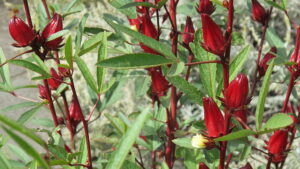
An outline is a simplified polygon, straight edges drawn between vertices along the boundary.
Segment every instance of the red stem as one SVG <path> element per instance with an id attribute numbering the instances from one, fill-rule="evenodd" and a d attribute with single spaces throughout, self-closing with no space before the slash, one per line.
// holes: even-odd
<path id="1" fill-rule="evenodd" d="M 283 105 L 282 112 L 285 112 L 287 108 L 290 96 L 293 88 L 295 84 L 295 77 L 293 73 L 292 73 L 290 77 L 290 80 L 289 85 L 287 90 L 285 99 Z"/>
<path id="2" fill-rule="evenodd" d="M 47 16 L 47 17 L 50 21 L 51 18 L 48 7 L 46 0 L 42 0 L 43 5 L 45 9 Z"/>
<path id="3" fill-rule="evenodd" d="M 74 100 L 78 105 L 80 109 L 79 108 L 80 112 L 79 110 L 81 120 L 83 124 L 84 134 L 85 132 L 86 143 L 88 154 L 88 163 L 87 167 L 88 169 L 92 169 L 92 158 L 90 142 L 89 135 L 88 126 L 87 122 L 84 117 L 79 101 L 77 95 L 76 90 L 74 84 L 73 78 L 71 76 L 70 78 L 71 84 L 71 88 L 74 98 Z"/>
<path id="4" fill-rule="evenodd" d="M 33 26 L 32 22 L 29 8 L 28 3 L 28 1 L 27 0 L 23 0 L 23 3 L 24 7 L 27 20 L 28 24 L 30 28 L 33 28 Z"/>

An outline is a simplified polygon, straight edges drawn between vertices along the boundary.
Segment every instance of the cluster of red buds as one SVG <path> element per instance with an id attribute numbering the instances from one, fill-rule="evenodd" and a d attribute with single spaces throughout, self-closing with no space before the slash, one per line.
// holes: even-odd
<path id="1" fill-rule="evenodd" d="M 26 24 L 22 19 L 15 16 L 13 16 L 9 23 L 9 31 L 12 38 L 17 42 L 13 44 L 13 45 L 17 47 L 23 47 L 30 46 L 34 49 L 38 49 L 41 47 L 48 51 L 51 50 L 55 50 L 60 47 L 60 43 L 63 41 L 62 37 L 59 37 L 53 40 L 47 41 L 48 38 L 55 33 L 60 31 L 63 29 L 62 18 L 59 14 L 55 13 L 52 18 L 43 30 L 41 34 L 33 28 Z"/>

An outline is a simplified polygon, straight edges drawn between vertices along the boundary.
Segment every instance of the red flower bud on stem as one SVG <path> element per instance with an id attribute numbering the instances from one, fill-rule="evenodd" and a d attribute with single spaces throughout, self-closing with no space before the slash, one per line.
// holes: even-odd
<path id="1" fill-rule="evenodd" d="M 272 162 L 277 163 L 281 162 L 284 158 L 285 156 L 284 152 L 285 153 L 288 142 L 288 131 L 286 130 L 278 130 L 280 131 L 276 131 L 270 138 L 268 143 L 267 144 L 267 149 L 272 156 Z"/>
<path id="2" fill-rule="evenodd" d="M 209 52 L 213 53 L 219 56 L 221 56 L 223 55 L 226 48 L 227 43 L 221 29 L 220 28 L 211 18 L 210 16 L 206 14 L 202 14 L 201 16 L 202 20 L 202 30 L 204 42 L 202 45 L 204 49 L 205 49 Z"/>
<path id="3" fill-rule="evenodd" d="M 224 92 L 224 102 L 227 107 L 232 108 L 238 108 L 246 104 L 247 104 L 248 88 L 248 80 L 247 76 L 243 74 L 239 74 L 229 85 L 227 89 Z"/>
<path id="4" fill-rule="evenodd" d="M 48 96 L 45 86 L 44 88 L 44 86 L 39 84 L 39 86 L 38 84 L 40 98 L 44 99 L 48 99 L 47 95 Z"/>
<path id="5" fill-rule="evenodd" d="M 74 100 L 76 99 L 73 99 L 71 104 L 69 108 L 71 123 L 71 125 L 73 126 L 74 130 L 81 121 L 80 108 L 79 103 Z"/>
<path id="6" fill-rule="evenodd" d="M 187 46 L 189 45 L 189 43 L 194 41 L 194 35 L 195 31 L 191 17 L 188 16 L 186 19 L 186 22 L 184 30 L 182 37 L 183 44 Z"/>
<path id="7" fill-rule="evenodd" d="M 260 62 L 259 65 L 259 74 L 260 76 L 264 76 L 268 68 L 268 63 L 267 65 L 268 61 L 269 61 L 273 58 L 277 56 L 273 55 L 277 53 L 277 49 L 276 47 L 272 47 L 271 49 L 264 57 Z"/>
<path id="8" fill-rule="evenodd" d="M 268 18 L 268 14 L 262 5 L 256 0 L 252 0 L 252 18 L 253 20 L 258 22 L 264 25 L 265 25 Z"/>
<path id="9" fill-rule="evenodd" d="M 63 25 L 62 18 L 59 14 L 55 13 L 49 23 L 47 24 L 42 33 L 42 37 L 45 41 L 52 35 L 62 30 L 63 29 Z M 58 48 L 63 39 L 61 38 L 63 37 L 59 37 L 55 39 L 50 41 L 45 42 L 44 47 L 48 49 L 54 50 Z"/>
<path id="10" fill-rule="evenodd" d="M 141 21 L 140 32 L 141 33 L 145 35 L 154 39 L 157 39 L 158 37 L 158 32 L 151 20 L 151 19 L 148 15 L 144 15 L 146 16 L 141 17 Z M 143 52 L 154 54 L 158 54 L 157 52 L 150 48 L 146 46 L 142 43 L 140 43 L 141 48 L 145 51 Z"/>
<path id="11" fill-rule="evenodd" d="M 224 118 L 220 110 L 217 105 L 212 98 L 208 97 L 205 97 L 201 100 L 203 100 L 204 112 L 204 118 L 207 130 L 208 136 L 209 137 L 219 137 L 219 136 L 224 134 Z"/>
<path id="12" fill-rule="evenodd" d="M 52 76 L 49 80 L 48 78 L 48 82 L 50 86 L 51 91 L 52 90 L 55 90 L 59 87 L 63 80 L 63 78 L 57 74 L 57 73 L 54 68 L 52 68 L 50 69 L 51 75 Z"/>
<path id="13" fill-rule="evenodd" d="M 158 97 L 163 96 L 164 96 L 167 91 L 169 87 L 169 83 L 162 74 L 163 73 L 156 71 L 158 70 L 150 70 L 150 73 L 152 81 L 151 87 L 152 89 L 152 93 L 158 96 Z"/>
<path id="14" fill-rule="evenodd" d="M 30 45 L 30 44 L 35 38 L 35 34 L 34 30 L 29 27 L 23 20 L 15 16 L 13 16 L 9 23 L 9 30 L 11 37 L 18 43 L 14 46 L 20 47 L 24 47 Z"/>
<path id="15" fill-rule="evenodd" d="M 201 14 L 206 14 L 211 15 L 215 10 L 215 8 L 213 4 L 210 0 L 200 0 L 199 4 L 198 5 L 197 11 Z"/>

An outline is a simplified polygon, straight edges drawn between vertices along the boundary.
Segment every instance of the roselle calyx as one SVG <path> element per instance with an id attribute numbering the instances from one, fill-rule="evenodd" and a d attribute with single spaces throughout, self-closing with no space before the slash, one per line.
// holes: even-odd
<path id="1" fill-rule="evenodd" d="M 224 134 L 224 123 L 225 121 L 223 116 L 219 108 L 212 98 L 208 97 L 205 97 L 201 100 L 203 100 L 204 114 L 204 119 L 207 130 L 207 136 L 210 137 L 218 137 Z"/>
<path id="2" fill-rule="evenodd" d="M 199 163 L 199 165 L 198 169 L 209 169 L 205 163 L 204 162 L 200 162 L 202 163 Z"/>
<path id="3" fill-rule="evenodd" d="M 41 99 L 48 99 L 48 96 L 46 88 L 42 85 L 40 84 L 38 84 L 39 94 Z"/>
<path id="4" fill-rule="evenodd" d="M 31 28 L 21 19 L 15 16 L 13 16 L 10 21 L 9 24 L 9 31 L 12 38 L 17 42 L 14 46 L 19 47 L 24 47 L 29 46 L 34 39 L 35 39 L 35 31 Z"/>
<path id="5" fill-rule="evenodd" d="M 210 0 L 199 0 L 199 2 L 197 10 L 200 14 L 206 14 L 211 15 L 215 10 L 215 8 L 213 4 Z"/>
<path id="6" fill-rule="evenodd" d="M 139 32 L 151 38 L 156 39 L 158 38 L 158 32 L 149 15 L 146 15 L 141 17 L 141 24 Z M 158 54 L 157 52 L 147 46 L 142 43 L 140 43 L 141 48 L 143 49 L 145 53 Z"/>
<path id="7" fill-rule="evenodd" d="M 252 18 L 253 20 L 258 22 L 262 24 L 263 25 L 265 25 L 267 20 L 268 20 L 269 15 L 262 5 L 256 0 L 252 0 Z"/>
<path id="8" fill-rule="evenodd" d="M 228 87 L 224 92 L 224 104 L 229 108 L 240 108 L 248 102 L 248 80 L 247 76 L 243 74 L 239 74 L 233 81 L 232 80 Z"/>
<path id="9" fill-rule="evenodd" d="M 156 69 L 151 69 L 149 72 L 151 76 L 152 83 L 151 84 L 152 93 L 157 96 L 160 97 L 165 95 L 167 91 L 170 86 L 169 83 L 160 71 Z"/>
<path id="10" fill-rule="evenodd" d="M 195 31 L 191 17 L 188 16 L 186 19 L 186 22 L 184 30 L 182 36 L 182 40 L 184 45 L 188 47 L 190 42 L 193 42 L 194 40 L 194 35 Z"/>
<path id="11" fill-rule="evenodd" d="M 55 90 L 59 87 L 63 80 L 63 78 L 59 75 L 58 74 L 54 68 L 51 68 L 50 71 L 52 77 L 48 79 L 48 82 L 51 90 Z"/>
<path id="12" fill-rule="evenodd" d="M 225 51 L 227 44 L 226 40 L 220 27 L 213 21 L 209 15 L 205 14 L 201 14 L 202 22 L 202 30 L 204 42 L 202 44 L 203 48 L 209 52 L 210 52 L 219 56 L 222 57 Z"/>
<path id="13" fill-rule="evenodd" d="M 271 153 L 272 157 L 272 162 L 274 163 L 278 163 L 283 161 L 286 155 L 285 155 L 288 142 L 288 131 L 286 130 L 278 130 L 272 135 L 267 143 L 267 147 L 266 147 L 270 155 Z"/>
<path id="14" fill-rule="evenodd" d="M 63 25 L 62 18 L 59 14 L 55 13 L 50 21 L 46 26 L 43 31 L 41 35 L 42 38 L 45 42 L 43 46 L 44 46 L 44 48 L 52 50 L 55 50 L 60 47 L 60 43 L 62 42 L 63 38 L 61 37 L 59 37 L 53 40 L 49 41 L 47 41 L 47 37 L 48 38 L 52 35 L 62 30 L 63 29 Z"/>
<path id="15" fill-rule="evenodd" d="M 260 60 L 259 66 L 258 73 L 259 71 L 259 76 L 262 76 L 260 77 L 264 76 L 268 68 L 268 64 L 267 64 L 272 58 L 276 57 L 275 54 L 277 53 L 277 49 L 276 47 L 272 47 L 269 52 L 265 55 L 261 61 Z"/>
<path id="16" fill-rule="evenodd" d="M 81 114 L 80 114 L 81 112 L 79 104 L 75 99 L 73 99 L 71 105 L 69 106 L 69 110 L 70 114 L 71 124 L 73 127 L 73 129 L 76 129 L 77 125 L 81 122 Z"/>

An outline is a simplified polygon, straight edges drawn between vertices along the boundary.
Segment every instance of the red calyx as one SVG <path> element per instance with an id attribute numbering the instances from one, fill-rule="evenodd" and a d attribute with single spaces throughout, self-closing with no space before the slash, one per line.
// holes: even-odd
<path id="1" fill-rule="evenodd" d="M 78 102 L 73 99 L 73 100 L 70 106 L 69 105 L 69 110 L 70 114 L 71 124 L 74 128 L 74 130 L 81 121 L 80 107 Z"/>
<path id="2" fill-rule="evenodd" d="M 200 162 L 202 163 L 199 163 L 199 168 L 197 169 L 209 169 L 205 163 L 204 162 Z"/>
<path id="3" fill-rule="evenodd" d="M 272 156 L 272 162 L 277 163 L 281 162 L 284 158 L 285 157 L 284 153 L 285 153 L 288 142 L 288 131 L 286 130 L 278 130 L 271 136 L 268 143 L 267 144 L 267 149 Z"/>
<path id="4" fill-rule="evenodd" d="M 256 0 L 252 0 L 252 18 L 253 20 L 258 22 L 264 25 L 265 25 L 268 18 L 268 14 L 262 5 Z"/>
<path id="5" fill-rule="evenodd" d="M 153 69 L 152 69 L 149 71 L 151 76 L 152 82 L 151 86 L 152 90 L 152 93 L 157 96 L 160 97 L 160 96 L 164 96 L 167 91 L 169 87 L 169 82 L 168 82 L 160 71 Z"/>
<path id="6" fill-rule="evenodd" d="M 220 110 L 217 105 L 212 98 L 208 97 L 205 97 L 201 100 L 203 100 L 204 112 L 204 118 L 207 130 L 208 136 L 209 137 L 219 137 L 219 136 L 224 134 L 224 118 Z"/>
<path id="7" fill-rule="evenodd" d="M 186 22 L 183 34 L 182 35 L 182 40 L 184 45 L 188 46 L 190 42 L 193 42 L 194 40 L 194 35 L 195 31 L 191 17 L 188 16 L 186 19 Z"/>
<path id="8" fill-rule="evenodd" d="M 40 98 L 44 99 L 48 99 L 48 95 L 46 89 L 43 85 L 38 84 L 39 91 L 40 97 Z"/>
<path id="9" fill-rule="evenodd" d="M 229 85 L 227 89 L 224 92 L 224 102 L 227 107 L 232 108 L 239 108 L 244 105 L 247 104 L 248 100 L 247 101 L 248 89 L 248 80 L 247 76 L 243 74 L 239 74 Z"/>
<path id="10" fill-rule="evenodd" d="M 13 46 L 22 47 L 24 47 L 30 45 L 30 44 L 35 38 L 35 34 L 34 30 L 27 25 L 23 20 L 15 16 L 13 16 L 10 21 L 9 24 L 9 31 L 12 38 L 18 43 Z"/>
<path id="11" fill-rule="evenodd" d="M 202 30 L 204 42 L 202 45 L 204 49 L 205 49 L 209 52 L 213 53 L 219 56 L 221 56 L 223 55 L 227 45 L 227 43 L 221 29 L 220 28 L 211 18 L 209 15 L 205 14 L 201 14 L 202 22 Z"/>
<path id="12" fill-rule="evenodd" d="M 157 39 L 158 37 L 158 33 L 157 29 L 156 29 L 154 24 L 153 24 L 149 15 L 144 15 L 146 16 L 142 16 L 141 19 L 140 33 L 141 33 L 145 35 L 154 39 Z M 154 54 L 158 54 L 157 52 L 150 48 L 146 46 L 142 43 L 140 43 L 141 48 L 145 51 L 143 52 Z"/>
<path id="13" fill-rule="evenodd" d="M 62 41 L 63 40 L 62 37 L 59 37 L 53 40 L 46 42 L 47 38 L 49 38 L 49 37 L 57 32 L 61 31 L 63 29 L 63 25 L 62 18 L 59 14 L 55 13 L 49 23 L 47 24 L 42 33 L 42 39 L 45 41 L 44 46 L 47 50 L 48 49 L 54 50 L 60 47 L 60 44 Z"/>
<path id="14" fill-rule="evenodd" d="M 215 8 L 213 4 L 210 0 L 199 0 L 199 4 L 197 10 L 200 14 L 206 14 L 211 15 L 215 10 Z"/>
<path id="15" fill-rule="evenodd" d="M 57 73 L 54 68 L 52 68 L 50 69 L 51 75 L 52 76 L 49 80 L 48 78 L 48 82 L 50 86 L 51 91 L 52 90 L 55 90 L 59 87 L 63 80 L 63 78 L 57 74 Z"/>
<path id="16" fill-rule="evenodd" d="M 268 61 L 277 56 L 273 55 L 277 53 L 277 49 L 276 47 L 272 47 L 270 50 L 264 57 L 260 62 L 259 65 L 259 74 L 260 76 L 264 76 L 268 68 Z"/>

